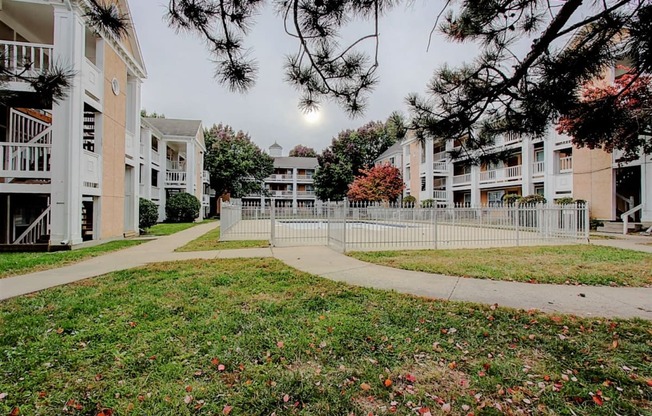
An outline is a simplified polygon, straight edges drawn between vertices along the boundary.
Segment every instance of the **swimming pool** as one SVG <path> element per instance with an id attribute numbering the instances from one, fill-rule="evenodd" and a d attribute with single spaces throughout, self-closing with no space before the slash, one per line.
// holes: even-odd
<path id="1" fill-rule="evenodd" d="M 304 221 L 292 220 L 281 220 L 277 222 L 277 226 L 282 226 L 294 229 L 305 230 L 311 230 L 328 229 L 328 221 L 324 220 L 308 220 Z M 411 228 L 417 228 L 417 226 L 404 224 L 397 224 L 369 221 L 347 221 L 346 223 L 347 227 L 353 228 L 374 230 L 387 229 L 394 229 L 398 228 L 402 229 Z M 342 222 L 341 220 L 332 224 L 334 226 L 340 226 Z"/>

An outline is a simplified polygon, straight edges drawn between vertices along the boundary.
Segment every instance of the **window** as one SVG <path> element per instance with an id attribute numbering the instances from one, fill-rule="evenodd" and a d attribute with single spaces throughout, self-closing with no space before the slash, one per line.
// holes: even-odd
<path id="1" fill-rule="evenodd" d="M 423 140 L 420 145 L 421 149 L 421 163 L 425 163 L 426 161 L 426 148 L 425 143 Z"/>
<path id="2" fill-rule="evenodd" d="M 534 190 L 535 194 L 539 195 L 544 196 L 544 187 L 542 186 L 536 186 Z"/>
<path id="3" fill-rule="evenodd" d="M 534 156 L 535 160 L 535 162 L 543 162 L 544 160 L 544 151 L 542 150 L 535 150 Z"/>
<path id="4" fill-rule="evenodd" d="M 151 148 L 154 152 L 158 152 L 159 145 L 159 141 L 156 137 L 152 136 L 151 141 Z"/>
<path id="5" fill-rule="evenodd" d="M 419 178 L 421 179 L 421 191 L 425 191 L 426 189 L 426 178 L 424 177 Z"/>
<path id="6" fill-rule="evenodd" d="M 395 158 L 393 157 L 392 156 L 389 160 L 390 165 L 395 166 Z"/>
<path id="7" fill-rule="evenodd" d="M 154 187 L 158 187 L 158 171 L 154 169 L 152 169 L 151 172 L 151 186 Z"/>
<path id="8" fill-rule="evenodd" d="M 463 204 L 466 206 L 470 206 L 471 204 L 471 193 L 464 193 L 463 196 Z"/>
<path id="9" fill-rule="evenodd" d="M 411 178 L 410 169 L 408 166 L 405 170 L 405 180 L 409 182 Z"/>
<path id="10" fill-rule="evenodd" d="M 502 190 L 498 191 L 488 191 L 487 194 L 488 205 L 491 206 L 501 206 L 502 204 L 502 199 L 505 194 L 505 190 Z"/>

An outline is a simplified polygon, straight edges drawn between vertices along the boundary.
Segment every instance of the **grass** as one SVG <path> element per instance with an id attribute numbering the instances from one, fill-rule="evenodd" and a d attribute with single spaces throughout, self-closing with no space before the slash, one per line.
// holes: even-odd
<path id="1" fill-rule="evenodd" d="M 186 252 L 197 251 L 224 250 L 229 249 L 254 248 L 265 248 L 269 246 L 269 242 L 265 240 L 254 240 L 232 241 L 219 242 L 220 233 L 220 229 L 218 226 L 216 229 L 212 230 L 182 247 L 181 247 L 174 251 Z"/>
<path id="2" fill-rule="evenodd" d="M 141 240 L 118 240 L 90 247 L 67 251 L 53 252 L 49 253 L 45 252 L 25 253 L 0 253 L 0 278 L 40 271 L 60 267 L 67 265 L 114 251 L 134 246 L 144 242 Z"/>
<path id="3" fill-rule="evenodd" d="M 145 235 L 148 236 L 167 236 L 188 229 L 197 225 L 205 223 L 215 221 L 213 220 L 205 220 L 200 222 L 182 223 L 160 223 L 153 226 L 148 229 Z"/>
<path id="4" fill-rule="evenodd" d="M 164 263 L 112 274 L 0 302 L 0 413 L 5 415 L 17 407 L 23 415 L 109 415 L 225 415 L 290 415 L 415 415 L 415 409 L 440 414 L 450 405 L 452 414 L 498 415 L 522 412 L 526 414 L 627 415 L 652 413 L 652 322 L 632 320 L 583 319 L 462 303 L 429 300 L 378 290 L 356 288 L 296 271 L 272 258 Z"/>
<path id="5" fill-rule="evenodd" d="M 360 260 L 386 266 L 409 270 L 468 277 L 536 283 L 600 285 L 609 285 L 643 287 L 652 285 L 652 255 L 647 253 L 593 245 L 570 245 L 568 246 L 550 246 L 482 249 L 437 250 L 366 252 L 356 252 L 348 254 Z"/>

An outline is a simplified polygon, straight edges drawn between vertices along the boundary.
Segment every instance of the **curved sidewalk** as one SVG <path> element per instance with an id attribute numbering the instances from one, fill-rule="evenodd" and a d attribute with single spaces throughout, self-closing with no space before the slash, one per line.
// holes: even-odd
<path id="1" fill-rule="evenodd" d="M 409 271 L 370 264 L 349 257 L 323 246 L 262 248 L 197 252 L 173 252 L 180 247 L 218 226 L 218 222 L 194 226 L 187 230 L 130 248 L 111 253 L 61 268 L 0 279 L 0 299 L 5 299 L 111 272 L 141 266 L 149 263 L 181 260 L 249 257 L 274 257 L 301 271 L 354 285 L 395 291 L 425 297 L 449 300 L 475 302 L 524 309 L 537 309 L 545 312 L 568 313 L 584 316 L 652 319 L 652 288 L 595 287 L 520 283 L 456 277 Z"/>

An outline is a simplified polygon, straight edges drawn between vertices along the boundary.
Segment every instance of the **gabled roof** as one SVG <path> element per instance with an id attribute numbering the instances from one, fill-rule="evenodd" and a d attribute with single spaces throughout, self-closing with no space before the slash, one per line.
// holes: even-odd
<path id="1" fill-rule="evenodd" d="M 129 45 L 125 45 L 135 61 L 141 68 L 146 76 L 147 73 L 144 61 L 137 34 L 132 17 L 131 11 L 127 0 L 119 0 L 119 6 L 122 11 L 127 15 L 129 20 L 129 24 L 127 29 L 128 35 L 128 39 L 121 40 Z"/>
<path id="2" fill-rule="evenodd" d="M 275 143 L 271 145 L 270 148 L 281 148 L 282 150 L 282 146 L 280 146 L 277 142 L 273 142 Z"/>
<path id="3" fill-rule="evenodd" d="M 392 155 L 401 154 L 402 152 L 402 147 L 400 142 L 397 142 L 380 155 L 376 160 L 380 160 L 388 158 L 392 156 Z"/>
<path id="4" fill-rule="evenodd" d="M 179 138 L 197 139 L 202 148 L 206 148 L 202 126 L 202 122 L 198 120 L 169 119 L 164 118 L 142 118 L 146 124 L 154 128 L 164 136 Z"/>
<path id="5" fill-rule="evenodd" d="M 319 166 L 317 158 L 313 157 L 274 157 L 274 168 L 287 168 L 310 169 L 315 169 Z"/>

